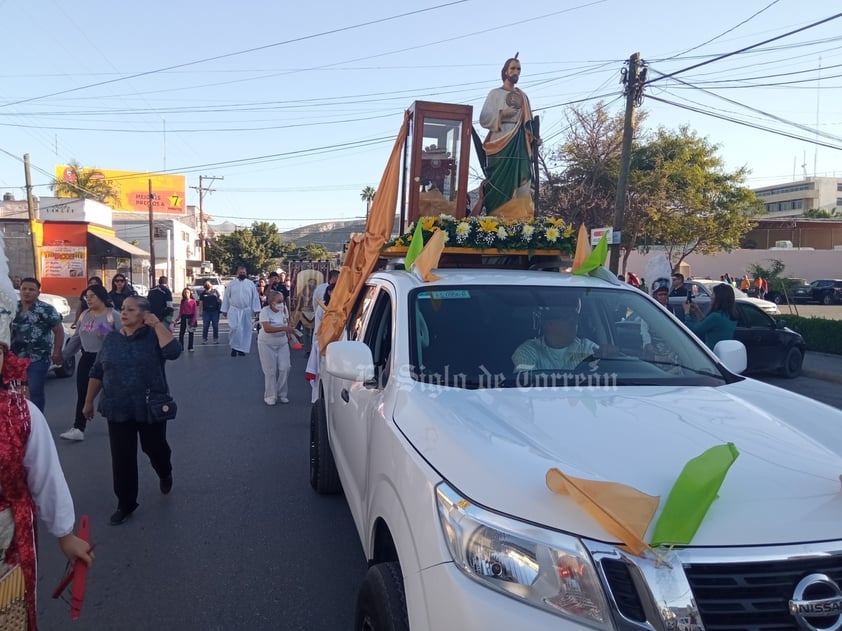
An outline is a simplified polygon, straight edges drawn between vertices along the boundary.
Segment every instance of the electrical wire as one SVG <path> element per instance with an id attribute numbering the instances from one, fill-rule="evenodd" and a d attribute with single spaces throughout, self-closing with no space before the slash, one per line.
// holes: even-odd
<path id="1" fill-rule="evenodd" d="M 838 13 L 823 19 L 763 41 L 713 58 L 708 60 L 646 81 L 644 85 L 649 85 L 658 81 L 664 80 L 689 71 L 729 57 L 747 52 L 758 47 L 793 35 L 806 30 L 811 29 L 842 17 L 842 13 Z"/>
<path id="2" fill-rule="evenodd" d="M 669 105 L 736 124 L 763 131 L 800 141 L 824 147 L 838 150 L 842 150 L 842 145 L 834 145 L 806 137 L 800 136 L 790 133 L 741 120 L 719 114 L 699 108 L 679 103 L 651 95 L 647 95 L 647 99 L 654 100 Z"/>
<path id="3" fill-rule="evenodd" d="M 764 12 L 771 7 L 779 2 L 781 0 L 774 0 L 763 8 L 737 24 L 716 36 L 704 42 L 675 55 L 663 61 L 670 61 L 683 56 L 687 53 L 698 49 L 718 39 L 742 26 Z"/>
<path id="4" fill-rule="evenodd" d="M 183 63 L 138 73 L 109 80 L 98 82 L 35 97 L 20 100 L 0 105 L 1 108 L 20 104 L 109 84 L 162 72 L 242 55 L 317 38 L 361 28 L 427 12 L 464 3 L 469 0 L 454 0 L 443 4 L 355 24 L 269 44 Z"/>

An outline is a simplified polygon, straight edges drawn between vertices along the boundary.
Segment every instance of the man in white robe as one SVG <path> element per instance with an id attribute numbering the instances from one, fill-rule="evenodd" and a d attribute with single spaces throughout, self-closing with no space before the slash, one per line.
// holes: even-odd
<path id="1" fill-rule="evenodd" d="M 248 278 L 246 268 L 241 266 L 237 270 L 237 278 L 231 281 L 226 287 L 221 310 L 221 314 L 228 319 L 230 331 L 229 336 L 229 343 L 232 357 L 243 356 L 250 351 L 252 340 L 254 319 L 260 312 L 261 308 L 259 295 L 255 283 Z"/>

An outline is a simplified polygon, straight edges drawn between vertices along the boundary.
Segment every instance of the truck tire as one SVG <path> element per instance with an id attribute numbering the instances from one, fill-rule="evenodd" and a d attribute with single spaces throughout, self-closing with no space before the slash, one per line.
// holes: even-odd
<path id="1" fill-rule="evenodd" d="M 404 587 L 400 567 L 397 562 L 387 562 L 372 566 L 367 572 L 358 592 L 353 631 L 408 631 L 409 627 Z"/>
<path id="2" fill-rule="evenodd" d="M 309 477 L 311 487 L 319 494 L 326 495 L 341 493 L 341 485 L 338 474 L 328 440 L 324 398 L 319 398 L 313 405 L 311 409 L 310 430 L 310 464 Z"/>
<path id="3" fill-rule="evenodd" d="M 68 378 L 73 376 L 75 372 L 76 362 L 76 356 L 69 357 L 70 358 L 63 360 L 62 364 L 54 369 L 54 376 L 58 378 Z"/>

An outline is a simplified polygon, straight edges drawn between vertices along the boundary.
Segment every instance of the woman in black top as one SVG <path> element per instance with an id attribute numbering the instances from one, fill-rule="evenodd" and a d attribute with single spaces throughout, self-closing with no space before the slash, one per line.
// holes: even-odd
<path id="1" fill-rule="evenodd" d="M 137 295 L 137 293 L 134 289 L 128 282 L 126 278 L 123 274 L 117 273 L 112 280 L 112 288 L 108 295 L 114 309 L 120 312 L 123 302 L 127 297 Z"/>
<path id="2" fill-rule="evenodd" d="M 120 318 L 123 329 L 107 334 L 91 370 L 83 413 L 87 419 L 93 418 L 93 401 L 102 390 L 98 411 L 107 419 L 111 451 L 113 483 L 118 505 L 110 520 L 113 526 L 124 522 L 138 506 L 137 440 L 139 435 L 142 450 L 146 453 L 160 480 L 160 491 L 166 495 L 172 488 L 171 450 L 166 438 L 167 422 L 150 419 L 147 407 L 147 396 L 151 393 L 168 393 L 168 387 L 164 371 L 164 360 L 175 360 L 180 355 L 181 347 L 168 328 L 151 312 L 148 299 L 132 295 L 124 300 Z"/>

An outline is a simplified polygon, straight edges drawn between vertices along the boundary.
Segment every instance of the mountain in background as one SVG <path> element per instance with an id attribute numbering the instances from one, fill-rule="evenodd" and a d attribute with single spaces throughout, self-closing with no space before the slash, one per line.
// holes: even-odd
<path id="1" fill-rule="evenodd" d="M 293 242 L 299 247 L 304 247 L 311 242 L 321 245 L 330 252 L 341 252 L 345 243 L 349 240 L 351 234 L 365 232 L 365 219 L 358 220 L 325 222 L 311 224 L 291 230 L 279 232 L 282 241 Z M 229 234 L 239 227 L 229 221 L 224 223 L 208 225 L 214 234 Z M 393 229 L 393 234 L 397 234 L 400 220 L 397 216 Z"/>

